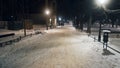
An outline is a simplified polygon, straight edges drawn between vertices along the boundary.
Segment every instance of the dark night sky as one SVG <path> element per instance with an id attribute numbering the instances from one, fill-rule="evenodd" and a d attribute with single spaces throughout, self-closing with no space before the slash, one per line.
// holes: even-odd
<path id="1" fill-rule="evenodd" d="M 3 15 L 11 15 L 20 14 L 24 12 L 27 13 L 41 13 L 41 9 L 42 11 L 44 7 L 44 2 L 45 4 L 44 0 L 1 0 L 1 5 L 2 9 L 3 13 L 2 11 Z"/>
<path id="2" fill-rule="evenodd" d="M 88 12 L 89 9 L 87 8 L 94 8 L 96 5 L 91 6 L 91 4 L 94 4 L 93 0 L 58 0 L 59 4 L 58 2 L 58 9 L 61 14 L 72 15 L 73 16 L 79 14 L 83 14 L 84 12 Z M 112 0 L 112 2 L 106 7 L 109 9 L 113 10 L 120 9 L 120 0 Z"/>
<path id="3" fill-rule="evenodd" d="M 11 15 L 21 14 L 23 11 L 24 9 L 25 13 L 42 13 L 45 3 L 45 0 L 0 0 L 1 1 L 1 5 L 3 12 L 3 14 L 4 16 Z M 69 16 L 74 16 L 78 14 L 83 14 L 84 12 L 88 12 L 88 8 L 91 7 L 91 3 L 93 3 L 93 1 L 91 0 L 57 0 L 57 7 L 58 15 Z M 113 0 L 112 4 L 111 2 L 108 8 L 111 9 L 120 9 L 120 0 Z M 23 7 L 24 6 L 26 7 Z"/>
<path id="4" fill-rule="evenodd" d="M 58 2 L 58 11 L 61 15 L 72 16 L 77 15 L 75 14 L 83 10 L 84 6 L 85 7 L 83 3 L 86 1 L 84 0 L 58 0 L 59 4 Z"/>

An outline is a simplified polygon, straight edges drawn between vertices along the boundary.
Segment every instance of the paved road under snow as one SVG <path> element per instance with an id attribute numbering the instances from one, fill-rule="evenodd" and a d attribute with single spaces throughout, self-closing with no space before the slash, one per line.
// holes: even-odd
<path id="1" fill-rule="evenodd" d="M 120 54 L 119 54 L 112 50 L 111 49 L 105 50 L 102 49 L 102 44 L 94 41 L 92 38 L 88 37 L 86 33 L 82 32 L 79 32 L 69 25 L 65 25 L 64 27 L 59 27 L 59 28 L 46 31 L 46 34 L 33 36 L 29 38 L 24 39 L 21 41 L 12 45 L 0 48 L 0 68 L 120 68 L 120 64 L 119 66 L 120 60 Z"/>

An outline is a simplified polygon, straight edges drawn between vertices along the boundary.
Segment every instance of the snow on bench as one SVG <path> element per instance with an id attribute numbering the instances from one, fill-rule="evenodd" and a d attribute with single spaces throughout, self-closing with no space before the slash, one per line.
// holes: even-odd
<path id="1" fill-rule="evenodd" d="M 15 33 L 9 33 L 11 34 L 6 34 L 0 35 L 0 47 L 2 47 L 6 45 L 9 45 L 20 40 L 21 40 L 21 36 L 17 37 L 19 36 L 15 36 Z"/>
<path id="2" fill-rule="evenodd" d="M 6 34 L 0 35 L 0 38 L 9 37 L 10 36 L 14 36 L 16 34 L 14 33 L 8 33 L 10 34 Z"/>

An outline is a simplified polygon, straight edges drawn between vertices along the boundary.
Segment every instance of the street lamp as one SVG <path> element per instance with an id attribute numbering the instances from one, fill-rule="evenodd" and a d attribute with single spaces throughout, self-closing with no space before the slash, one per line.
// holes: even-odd
<path id="1" fill-rule="evenodd" d="M 96 4 L 101 7 L 101 6 L 105 6 L 105 5 L 109 4 L 110 0 L 95 0 Z"/>
<path id="2" fill-rule="evenodd" d="M 111 1 L 109 0 L 95 0 L 96 4 L 102 9 L 106 8 L 105 7 L 105 5 L 106 5 Z M 98 36 L 98 40 L 100 43 L 101 39 L 101 22 L 100 20 L 99 32 Z"/>
<path id="3" fill-rule="evenodd" d="M 45 12 L 46 15 L 49 15 L 50 14 L 50 10 L 46 9 Z"/>
<path id="4" fill-rule="evenodd" d="M 45 11 L 46 16 L 47 14 L 46 21 L 46 29 L 48 30 L 49 23 L 48 20 L 50 15 L 50 11 L 51 10 L 47 9 Z"/>
<path id="5" fill-rule="evenodd" d="M 61 26 L 61 24 L 62 18 L 60 17 L 58 18 L 59 22 L 59 26 Z"/>
<path id="6" fill-rule="evenodd" d="M 60 22 L 62 19 L 61 17 L 58 18 Z"/>

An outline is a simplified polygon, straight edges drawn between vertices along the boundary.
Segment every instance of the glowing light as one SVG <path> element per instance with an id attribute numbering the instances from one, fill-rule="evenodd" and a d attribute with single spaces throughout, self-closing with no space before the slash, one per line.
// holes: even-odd
<path id="1" fill-rule="evenodd" d="M 47 10 L 45 10 L 45 14 L 48 15 L 50 14 L 50 12 L 47 8 Z"/>
<path id="2" fill-rule="evenodd" d="M 49 18 L 50 22 L 52 21 L 51 17 L 50 20 Z"/>
<path id="3" fill-rule="evenodd" d="M 100 6 L 102 6 L 106 5 L 111 1 L 109 0 L 96 0 L 96 4 Z"/>
<path id="4" fill-rule="evenodd" d="M 63 19 L 59 17 L 59 21 L 61 21 Z"/>

